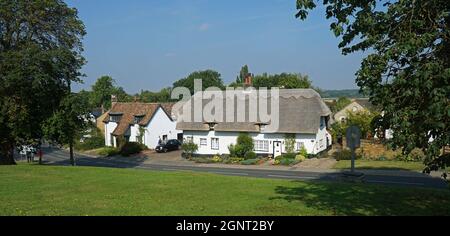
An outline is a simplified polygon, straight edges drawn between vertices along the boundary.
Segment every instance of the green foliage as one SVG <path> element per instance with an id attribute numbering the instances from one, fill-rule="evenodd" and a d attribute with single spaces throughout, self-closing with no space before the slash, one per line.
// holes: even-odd
<path id="1" fill-rule="evenodd" d="M 304 76 L 300 74 L 284 73 L 272 75 L 265 73 L 261 75 L 256 75 L 253 79 L 253 86 L 256 88 L 265 87 L 269 89 L 273 87 L 277 87 L 289 89 L 300 88 L 312 88 L 312 83 L 307 75 Z"/>
<path id="2" fill-rule="evenodd" d="M 230 164 L 239 164 L 246 159 L 238 157 L 230 157 L 229 159 L 228 157 L 227 163 Z"/>
<path id="3" fill-rule="evenodd" d="M 157 103 L 168 102 L 172 101 L 171 96 L 171 89 L 169 88 L 163 88 L 158 92 L 144 91 L 144 90 L 140 92 L 139 96 L 138 94 L 139 100 L 140 102 L 153 103 Z"/>
<path id="4" fill-rule="evenodd" d="M 184 142 L 181 147 L 182 147 L 183 152 L 187 157 L 188 158 L 192 158 L 193 154 L 198 151 L 198 145 L 192 142 Z"/>
<path id="5" fill-rule="evenodd" d="M 351 160 L 351 151 L 347 149 L 343 149 L 342 151 L 337 151 L 333 153 L 333 157 L 338 161 L 345 160 Z M 362 156 L 356 153 L 355 155 L 355 159 L 357 160 L 362 158 Z"/>
<path id="6" fill-rule="evenodd" d="M 254 148 L 254 146 L 253 139 L 246 133 L 240 133 L 237 139 L 237 143 L 235 145 L 231 144 L 228 148 L 231 156 L 234 157 L 242 157 L 246 158 L 248 152 L 253 152 Z M 252 155 L 253 154 L 248 154 L 251 156 L 249 156 L 251 159 Z"/>
<path id="7" fill-rule="evenodd" d="M 240 76 L 237 76 L 235 83 L 236 85 L 240 85 L 241 85 L 241 87 L 244 82 L 244 80 L 249 73 L 249 69 L 247 65 L 244 65 L 241 69 L 239 75 Z M 233 85 L 232 87 L 234 87 Z"/>
<path id="8" fill-rule="evenodd" d="M 246 160 L 251 159 L 256 159 L 257 156 L 255 152 L 251 151 L 250 151 L 246 153 L 244 157 Z"/>
<path id="9" fill-rule="evenodd" d="M 143 138 L 145 134 L 146 130 L 143 126 L 139 126 L 139 133 L 137 137 L 137 142 L 143 144 Z"/>
<path id="10" fill-rule="evenodd" d="M 89 117 L 89 112 L 87 109 L 87 101 L 82 97 L 77 94 L 71 94 L 66 97 L 62 100 L 58 110 L 48 119 L 44 123 L 42 127 L 46 140 L 54 142 L 61 144 L 73 144 L 80 135 L 88 126 L 88 122 L 85 117 Z"/>
<path id="11" fill-rule="evenodd" d="M 36 143 L 43 137 L 42 123 L 47 119 L 58 109 L 62 99 L 70 92 L 70 83 L 79 82 L 81 74 L 79 70 L 86 63 L 81 53 L 83 49 L 82 44 L 82 39 L 85 34 L 84 25 L 78 18 L 76 9 L 70 8 L 62 1 L 57 0 L 39 1 L 16 0 L 18 1 L 0 1 L 0 164 L 14 164 L 12 148 L 18 145 Z"/>
<path id="12" fill-rule="evenodd" d="M 299 152 L 298 154 L 302 156 L 307 157 L 308 155 L 308 153 L 305 147 L 302 147 Z"/>
<path id="13" fill-rule="evenodd" d="M 295 159 L 296 155 L 295 153 L 286 153 L 277 157 L 275 158 L 278 159 Z"/>
<path id="14" fill-rule="evenodd" d="M 111 106 L 111 96 L 114 92 L 114 86 L 115 82 L 112 77 L 108 76 L 103 76 L 99 78 L 98 78 L 94 85 L 92 85 L 92 92 L 90 93 L 91 103 L 94 107 L 99 107 L 103 106 L 105 109 L 109 109 Z"/>
<path id="15" fill-rule="evenodd" d="M 256 158 L 250 158 L 252 159 L 247 159 L 240 162 L 240 164 L 245 165 L 257 165 L 259 163 L 260 159 Z"/>
<path id="16" fill-rule="evenodd" d="M 292 166 L 297 164 L 301 161 L 295 159 L 295 155 L 294 158 L 282 156 L 276 158 L 274 164 L 277 165 Z"/>
<path id="17" fill-rule="evenodd" d="M 367 111 L 362 111 L 356 112 L 349 111 L 347 114 L 347 120 L 344 122 L 337 122 L 331 125 L 331 134 L 334 140 L 336 140 L 337 136 L 345 137 L 347 128 L 352 125 L 358 126 L 361 131 L 362 138 L 366 138 L 370 135 L 373 136 L 375 129 L 373 125 L 374 118 L 378 116 L 378 114 Z"/>
<path id="18" fill-rule="evenodd" d="M 87 133 L 91 136 L 87 138 L 80 137 L 82 138 L 80 139 L 84 139 L 82 143 L 78 140 L 76 141 L 79 141 L 75 143 L 75 149 L 80 150 L 91 150 L 100 148 L 105 146 L 104 134 L 96 127 L 90 127 L 91 132 Z"/>
<path id="19" fill-rule="evenodd" d="M 425 163 L 427 167 L 424 172 L 429 172 L 450 166 L 450 154 L 441 152 L 442 148 L 450 144 L 450 128 L 448 124 L 450 119 L 450 31 L 449 0 L 441 0 L 418 1 L 414 0 L 394 1 L 353 1 L 335 0 L 333 1 L 323 1 L 326 11 L 327 18 L 332 18 L 331 29 L 341 40 L 339 46 L 344 54 L 363 51 L 368 53 L 361 63 L 361 67 L 356 74 L 356 81 L 361 90 L 368 93 L 373 104 L 380 107 L 384 115 L 378 118 L 383 120 L 383 130 L 389 129 L 393 131 L 394 137 L 388 141 L 394 149 L 402 148 L 404 154 L 409 154 L 415 147 L 421 149 L 426 154 Z M 309 10 L 316 7 L 314 0 L 297 0 L 298 18 L 305 19 Z"/>
<path id="20" fill-rule="evenodd" d="M 123 156 L 128 156 L 132 155 L 137 154 L 146 149 L 147 149 L 145 145 L 135 142 L 125 142 L 120 149 L 120 154 Z"/>
<path id="21" fill-rule="evenodd" d="M 306 156 L 299 154 L 295 156 L 295 161 L 302 162 L 306 160 Z"/>
<path id="22" fill-rule="evenodd" d="M 189 89 L 192 95 L 193 93 L 194 95 L 194 80 L 198 79 L 202 81 L 202 91 L 210 87 L 216 87 L 223 90 L 225 87 L 222 80 L 221 75 L 221 74 L 215 71 L 211 70 L 207 70 L 203 71 L 197 71 L 192 73 L 187 77 L 179 80 L 173 83 L 173 88 L 180 87 L 185 87 Z"/>
<path id="23" fill-rule="evenodd" d="M 219 155 L 215 155 L 212 159 L 213 162 L 215 163 L 219 163 L 223 161 L 223 158 Z"/>
<path id="24" fill-rule="evenodd" d="M 398 155 L 396 159 L 399 160 L 409 162 L 417 162 L 424 161 L 425 159 L 425 154 L 419 149 L 413 149 L 409 154 L 403 155 Z"/>
<path id="25" fill-rule="evenodd" d="M 97 151 L 97 153 L 98 155 L 106 157 L 111 156 L 115 156 L 120 154 L 120 150 L 116 148 L 112 147 L 103 147 L 103 148 Z"/>
<path id="26" fill-rule="evenodd" d="M 295 146 L 296 142 L 295 138 L 295 134 L 286 134 L 284 139 L 286 151 L 287 153 L 291 153 L 290 154 L 295 152 Z"/>
<path id="27" fill-rule="evenodd" d="M 374 130 L 372 126 L 373 119 L 377 116 L 377 115 L 378 114 L 367 111 L 362 110 L 364 111 L 354 112 L 348 112 L 347 116 L 347 120 L 346 122 L 347 126 L 349 126 L 354 125 L 359 127 L 363 138 L 367 138 L 370 134 L 373 136 Z"/>
<path id="28" fill-rule="evenodd" d="M 351 104 L 351 100 L 346 97 L 341 97 L 337 99 L 335 110 L 336 112 L 339 111 L 343 109 L 350 104 Z"/>

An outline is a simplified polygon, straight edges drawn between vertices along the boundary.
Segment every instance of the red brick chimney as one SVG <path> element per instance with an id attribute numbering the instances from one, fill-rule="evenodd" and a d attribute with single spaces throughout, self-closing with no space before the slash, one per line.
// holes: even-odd
<path id="1" fill-rule="evenodd" d="M 113 107 L 118 101 L 117 96 L 115 95 L 111 95 L 111 107 Z"/>
<path id="2" fill-rule="evenodd" d="M 247 88 L 248 87 L 252 86 L 252 74 L 250 73 L 248 73 L 245 78 L 244 80 L 244 84 Z"/>

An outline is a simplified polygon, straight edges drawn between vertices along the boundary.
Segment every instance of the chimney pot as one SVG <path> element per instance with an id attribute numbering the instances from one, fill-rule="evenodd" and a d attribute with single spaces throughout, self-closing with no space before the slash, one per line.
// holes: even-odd
<path id="1" fill-rule="evenodd" d="M 114 106 L 118 101 L 117 96 L 115 95 L 111 95 L 111 105 Z"/>

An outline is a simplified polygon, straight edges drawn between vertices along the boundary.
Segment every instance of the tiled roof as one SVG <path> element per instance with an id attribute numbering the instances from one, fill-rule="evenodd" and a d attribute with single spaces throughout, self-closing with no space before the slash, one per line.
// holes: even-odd
<path id="1" fill-rule="evenodd" d="M 118 125 L 112 134 L 116 136 L 124 135 L 126 133 L 130 126 L 135 124 L 135 117 L 143 117 L 138 124 L 144 126 L 148 124 L 158 109 L 161 105 L 157 103 L 140 103 L 136 102 L 132 103 L 118 103 L 114 103 L 108 113 L 103 122 L 107 123 L 110 122 L 110 115 L 117 114 L 122 114 Z"/>

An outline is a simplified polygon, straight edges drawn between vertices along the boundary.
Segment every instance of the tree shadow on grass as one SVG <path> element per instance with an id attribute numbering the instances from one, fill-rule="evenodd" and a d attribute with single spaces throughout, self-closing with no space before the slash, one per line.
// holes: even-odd
<path id="1" fill-rule="evenodd" d="M 378 185 L 374 185 L 339 183 L 327 183 L 316 181 L 307 183 L 295 181 L 293 182 L 299 183 L 297 187 L 276 186 L 275 192 L 278 196 L 271 198 L 271 200 L 284 200 L 294 204 L 302 204 L 317 211 L 332 215 L 348 215 L 352 216 L 363 215 L 450 215 L 450 192 L 442 191 L 433 191 L 428 189 L 400 187 L 390 187 Z"/>

